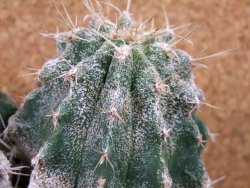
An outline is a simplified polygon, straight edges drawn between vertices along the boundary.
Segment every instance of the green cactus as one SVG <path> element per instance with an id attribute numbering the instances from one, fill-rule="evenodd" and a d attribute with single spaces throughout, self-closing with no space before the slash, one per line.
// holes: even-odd
<path id="1" fill-rule="evenodd" d="M 168 29 L 158 30 L 150 29 L 144 24 L 135 22 L 132 16 L 126 11 L 121 14 L 117 24 L 111 22 L 97 14 L 91 17 L 89 27 L 83 28 L 74 28 L 68 32 L 55 34 L 58 51 L 57 56 L 45 63 L 39 72 L 39 80 L 42 86 L 27 96 L 23 105 L 12 119 L 5 136 L 16 142 L 17 147 L 25 157 L 30 158 L 34 157 L 32 161 L 34 167 L 29 187 L 135 187 L 155 188 L 159 187 L 186 188 L 194 188 L 209 187 L 209 179 L 200 156 L 208 136 L 205 126 L 195 114 L 197 109 L 203 100 L 202 92 L 196 87 L 192 73 L 192 65 L 191 58 L 186 52 L 176 49 L 173 43 L 175 39 L 172 30 Z"/>
<path id="2" fill-rule="evenodd" d="M 6 125 L 7 125 L 9 117 L 16 112 L 17 108 L 16 104 L 15 103 L 9 96 L 4 93 L 0 92 L 0 133 L 4 130 Z"/>

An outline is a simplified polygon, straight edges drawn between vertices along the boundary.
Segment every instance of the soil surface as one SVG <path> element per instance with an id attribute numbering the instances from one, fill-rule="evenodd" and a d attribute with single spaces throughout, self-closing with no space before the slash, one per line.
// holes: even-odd
<path id="1" fill-rule="evenodd" d="M 250 113 L 249 109 L 250 103 L 250 61 L 250 0 L 206 0 L 200 1 L 196 0 L 181 0 L 177 1 L 173 0 L 147 0 L 132 0 L 131 10 L 137 19 L 141 18 L 145 19 L 154 16 L 156 27 L 165 27 L 165 21 L 162 7 L 164 6 L 167 12 L 171 26 L 174 27 L 189 23 L 197 25 L 205 23 L 186 40 L 182 42 L 179 46 L 191 54 L 195 58 L 204 56 L 229 49 L 238 48 L 238 50 L 234 51 L 223 57 L 212 58 L 196 63 L 202 63 L 208 66 L 210 69 L 195 69 L 196 83 L 202 88 L 205 93 L 207 103 L 220 107 L 225 110 L 220 110 L 204 105 L 200 110 L 200 114 L 211 131 L 220 134 L 215 143 L 210 142 L 204 154 L 204 159 L 210 175 L 212 179 L 216 179 L 226 175 L 225 180 L 214 187 L 221 188 L 250 188 Z M 44 62 L 55 54 L 55 44 L 53 40 L 45 38 L 40 35 L 41 32 L 56 32 L 58 26 L 59 32 L 69 29 L 55 17 L 59 16 L 54 7 L 49 0 L 17 0 L 13 1 L 7 0 L 1 0 L 0 7 L 0 89 L 11 94 L 20 104 L 24 96 L 37 86 L 35 75 L 26 75 L 31 73 L 35 73 Z M 81 25 L 87 12 L 80 1 L 72 0 L 65 0 L 65 5 L 72 18 L 77 15 L 78 21 L 78 25 Z M 112 2 L 122 9 L 126 7 L 126 1 L 113 0 Z M 55 4 L 63 11 L 60 1 L 55 0 Z M 109 14 L 114 18 L 115 14 L 112 9 Z"/>

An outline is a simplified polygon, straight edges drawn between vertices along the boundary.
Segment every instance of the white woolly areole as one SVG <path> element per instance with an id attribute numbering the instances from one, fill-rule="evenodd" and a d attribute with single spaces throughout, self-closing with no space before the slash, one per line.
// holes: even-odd
<path id="1" fill-rule="evenodd" d="M 124 45 L 120 47 L 118 47 L 118 48 L 114 55 L 117 59 L 121 60 L 125 60 L 130 54 L 131 51 L 131 47 L 128 45 Z"/>

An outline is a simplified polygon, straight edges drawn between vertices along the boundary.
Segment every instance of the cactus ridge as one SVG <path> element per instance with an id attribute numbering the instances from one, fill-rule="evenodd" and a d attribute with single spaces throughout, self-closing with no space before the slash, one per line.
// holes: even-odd
<path id="1" fill-rule="evenodd" d="M 89 16 L 89 26 L 85 28 L 75 28 L 68 32 L 54 34 L 57 46 L 57 56 L 45 63 L 39 72 L 39 79 L 41 86 L 27 96 L 21 108 L 11 120 L 7 133 L 28 158 L 34 157 L 32 161 L 34 168 L 31 179 L 30 187 L 145 187 L 149 188 L 164 187 L 180 188 L 179 187 L 191 188 L 206 187 L 209 180 L 203 163 L 200 157 L 207 139 L 207 129 L 195 113 L 204 99 L 201 90 L 196 87 L 192 73 L 192 65 L 191 58 L 187 53 L 172 46 L 172 42 L 175 38 L 173 31 L 168 28 L 157 31 L 142 23 L 135 22 L 131 14 L 124 10 L 116 24 L 95 14 Z"/>

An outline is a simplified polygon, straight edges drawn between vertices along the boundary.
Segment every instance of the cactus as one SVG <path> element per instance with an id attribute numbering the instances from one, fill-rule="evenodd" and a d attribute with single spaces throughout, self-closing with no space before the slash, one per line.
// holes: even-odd
<path id="1" fill-rule="evenodd" d="M 148 27 L 145 23 L 137 23 L 127 10 L 121 13 L 117 23 L 112 22 L 96 13 L 90 16 L 88 27 L 74 27 L 68 32 L 54 34 L 58 50 L 56 57 L 45 63 L 39 72 L 40 87 L 28 95 L 18 112 L 11 118 L 9 127 L 5 134 L 6 138 L 15 142 L 16 146 L 25 158 L 31 159 L 34 166 L 29 187 L 35 187 L 138 187 L 155 188 L 159 187 L 186 188 L 192 188 L 209 187 L 209 178 L 200 156 L 208 137 L 206 127 L 196 115 L 197 109 L 204 100 L 201 90 L 195 85 L 192 70 L 192 58 L 185 52 L 175 48 L 176 39 L 172 30 L 168 28 L 159 30 Z"/>
<path id="2" fill-rule="evenodd" d="M 0 92 L 0 133 L 4 130 L 7 124 L 9 117 L 16 112 L 17 108 L 16 104 L 15 103 L 9 96 L 2 92 Z"/>
<path id="3" fill-rule="evenodd" d="M 8 174 L 10 170 L 11 169 L 10 164 L 8 160 L 5 156 L 1 150 L 0 151 L 0 187 L 5 188 L 9 188 L 13 187 L 11 185 L 9 174 Z"/>

